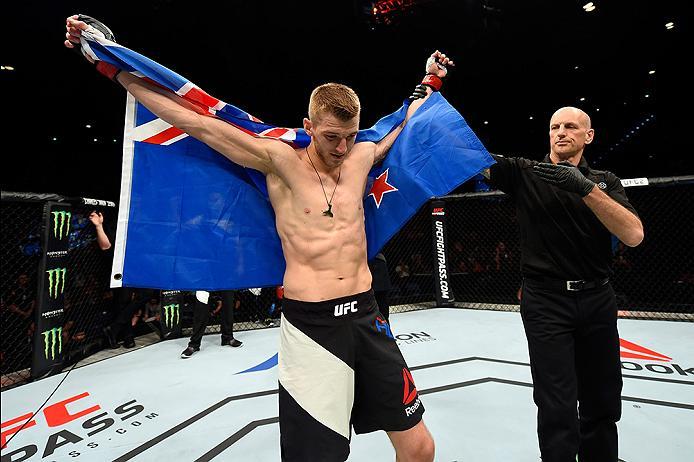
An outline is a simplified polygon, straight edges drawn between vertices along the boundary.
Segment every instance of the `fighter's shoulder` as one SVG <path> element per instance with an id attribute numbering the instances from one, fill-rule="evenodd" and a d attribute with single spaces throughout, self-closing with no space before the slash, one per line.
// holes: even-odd
<path id="1" fill-rule="evenodd" d="M 369 141 L 365 141 L 361 142 L 355 143 L 352 149 L 350 157 L 356 161 L 361 162 L 373 164 L 377 146 L 375 142 Z"/>
<path id="2" fill-rule="evenodd" d="M 377 146 L 375 142 L 371 141 L 360 141 L 355 143 L 352 149 L 353 153 L 355 151 L 372 152 L 375 151 L 376 147 Z"/>
<path id="3" fill-rule="evenodd" d="M 304 148 L 296 148 L 280 140 L 268 140 L 266 147 L 270 160 L 271 164 L 278 173 L 282 172 L 288 168 L 294 168 L 295 164 L 301 161 L 301 154 Z"/>

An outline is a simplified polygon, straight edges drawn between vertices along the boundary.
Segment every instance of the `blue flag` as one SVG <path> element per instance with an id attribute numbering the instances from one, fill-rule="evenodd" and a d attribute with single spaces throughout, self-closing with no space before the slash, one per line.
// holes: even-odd
<path id="1" fill-rule="evenodd" d="M 285 263 L 263 175 L 259 172 L 239 166 L 207 146 L 160 119 L 129 96 L 126 114 L 123 171 L 112 279 L 112 286 L 141 287 L 186 290 L 217 290 L 282 285 Z M 446 194 L 495 162 L 459 113 L 438 93 L 434 93 L 414 114 L 391 148 L 385 160 L 370 172 L 364 200 L 364 207 L 369 258 L 376 254 L 422 205 L 432 197 Z M 201 114 L 219 118 L 255 136 L 274 138 L 298 148 L 309 145 L 310 137 L 301 129 L 288 129 L 266 124 L 244 111 L 211 96 L 186 79 L 140 54 L 102 38 L 84 34 L 82 48 L 95 59 L 105 61 L 174 93 L 194 104 Z M 407 100 L 399 110 L 379 120 L 372 128 L 358 132 L 357 142 L 380 140 L 405 119 Z"/>

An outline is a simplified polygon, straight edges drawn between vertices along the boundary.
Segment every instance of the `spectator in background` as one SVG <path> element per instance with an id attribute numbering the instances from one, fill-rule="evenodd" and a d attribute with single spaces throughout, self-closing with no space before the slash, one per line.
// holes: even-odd
<path id="1" fill-rule="evenodd" d="M 469 272 L 467 261 L 466 251 L 464 246 L 460 240 L 456 240 L 451 247 L 451 254 L 450 259 L 452 268 L 454 272 L 463 273 L 465 274 Z"/>
<path id="2" fill-rule="evenodd" d="M 150 298 L 151 291 L 147 289 L 138 289 L 122 287 L 113 289 L 114 312 L 115 316 L 113 322 L 103 328 L 110 347 L 115 349 L 119 347 L 119 339 L 122 339 L 124 348 L 131 348 L 135 347 L 134 336 L 134 328 L 140 318 L 137 313 L 145 313 L 145 305 Z M 115 234 L 113 227 L 106 224 L 102 213 L 95 210 L 90 213 L 89 218 L 95 228 L 97 246 L 105 253 L 111 261 L 113 257 L 113 245 Z"/>
<path id="3" fill-rule="evenodd" d="M 150 295 L 150 290 L 146 289 L 120 288 L 117 292 L 117 310 L 115 319 L 111 324 L 104 327 L 104 332 L 108 340 L 110 346 L 114 349 L 119 348 L 119 338 L 123 339 L 123 347 L 132 349 L 135 345 L 134 339 L 133 320 L 137 312 L 142 311 Z"/>
<path id="4" fill-rule="evenodd" d="M 31 341 L 33 337 L 34 325 L 32 317 L 36 302 L 35 297 L 36 288 L 26 273 L 22 273 L 17 276 L 16 285 L 7 294 L 3 294 L 2 314 L 1 319 L 5 333 L 0 340 L 1 344 L 0 349 L 3 353 L 5 362 L 2 366 L 3 373 L 10 372 L 7 367 L 17 370 L 29 367 L 31 363 Z"/>
<path id="5" fill-rule="evenodd" d="M 8 310 L 23 319 L 28 319 L 34 310 L 36 301 L 35 298 L 35 288 L 30 287 L 30 278 L 26 273 L 22 273 L 17 278 L 16 285 L 10 292 L 6 300 L 6 305 Z"/>
<path id="6" fill-rule="evenodd" d="M 181 358 L 185 359 L 190 357 L 196 352 L 200 350 L 201 341 L 206 328 L 210 315 L 210 310 L 220 314 L 221 340 L 221 346 L 241 347 L 243 343 L 233 337 L 233 316 L 236 305 L 236 291 L 228 290 L 216 292 L 212 294 L 206 291 L 196 291 L 193 314 L 193 332 L 187 348 L 181 354 Z"/>
<path id="7" fill-rule="evenodd" d="M 510 272 L 514 270 L 513 265 L 512 254 L 503 241 L 498 241 L 495 250 L 495 254 L 494 259 L 496 272 Z"/>
<path id="8" fill-rule="evenodd" d="M 409 265 L 403 260 L 405 259 L 400 259 L 398 263 L 395 268 L 396 275 L 397 275 L 399 279 L 409 278 L 410 274 Z"/>
<path id="9" fill-rule="evenodd" d="M 627 271 L 632 268 L 632 263 L 629 257 L 628 252 L 629 248 L 623 242 L 619 241 L 615 250 L 613 257 L 613 266 L 616 271 L 620 270 Z"/>
<path id="10" fill-rule="evenodd" d="M 410 269 L 412 274 L 423 274 L 427 272 L 427 269 L 425 264 L 421 253 L 417 252 L 417 253 L 412 254 L 411 259 Z"/>
<path id="11" fill-rule="evenodd" d="M 149 293 L 145 302 L 142 304 L 137 306 L 137 310 L 132 316 L 131 323 L 134 333 L 138 335 L 149 333 L 149 329 L 145 328 L 143 324 L 147 324 L 151 330 L 162 336 L 161 327 L 159 323 L 161 315 L 161 308 L 157 291 L 149 291 Z"/>
<path id="12" fill-rule="evenodd" d="M 251 322 L 259 322 L 265 318 L 264 314 L 269 310 L 265 309 L 263 301 L 263 288 L 250 288 L 241 290 L 238 294 L 240 302 L 240 306 L 239 310 L 243 320 Z"/>
<path id="13" fill-rule="evenodd" d="M 97 242 L 97 244 L 101 250 L 107 250 L 111 249 L 112 245 L 112 241 L 109 237 L 105 231 L 103 226 L 104 218 L 102 213 L 96 211 L 92 211 L 89 216 L 89 219 L 95 227 Z"/>
<path id="14" fill-rule="evenodd" d="M 273 288 L 268 288 L 269 295 L 272 301 L 268 309 L 268 315 L 264 322 L 267 327 L 276 327 L 280 325 L 282 302 L 284 294 L 284 290 L 283 286 L 278 286 Z"/>
<path id="15" fill-rule="evenodd" d="M 391 288 L 391 283 L 386 258 L 380 251 L 375 257 L 368 262 L 372 277 L 372 286 L 379 310 L 385 319 L 385 320 L 389 322 L 389 295 Z"/>

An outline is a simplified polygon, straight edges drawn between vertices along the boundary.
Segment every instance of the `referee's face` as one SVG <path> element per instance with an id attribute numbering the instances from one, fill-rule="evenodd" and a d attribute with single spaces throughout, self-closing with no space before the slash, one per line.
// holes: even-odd
<path id="1" fill-rule="evenodd" d="M 590 125 L 590 119 L 586 113 L 579 109 L 571 107 L 564 107 L 555 112 L 550 121 L 549 137 L 551 151 L 561 160 L 566 160 L 582 152 L 586 144 L 592 143 L 594 132 Z"/>

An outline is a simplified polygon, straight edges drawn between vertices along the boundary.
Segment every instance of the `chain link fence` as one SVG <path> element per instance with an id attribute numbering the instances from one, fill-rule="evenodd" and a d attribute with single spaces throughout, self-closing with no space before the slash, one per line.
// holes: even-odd
<path id="1" fill-rule="evenodd" d="M 80 199 L 72 199 L 50 194 L 13 193 L 3 191 L 0 206 L 2 221 L 0 228 L 0 250 L 2 257 L 2 267 L 0 279 L 1 318 L 0 331 L 0 368 L 2 376 L 2 388 L 25 382 L 31 378 L 33 340 L 36 333 L 37 288 L 38 272 L 42 251 L 43 206 L 47 200 L 72 204 L 67 261 L 70 269 L 69 277 L 65 277 L 64 320 L 61 333 L 61 344 L 66 365 L 71 363 L 101 348 L 103 344 L 102 327 L 112 314 L 112 294 L 108 287 L 111 260 L 110 252 L 104 252 L 97 246 L 95 229 L 88 217 L 93 210 L 103 213 L 106 222 L 115 222 L 115 210 L 111 207 L 87 205 Z"/>
<path id="2" fill-rule="evenodd" d="M 694 203 L 694 177 L 676 179 L 650 179 L 648 186 L 629 187 L 626 192 L 644 223 L 646 238 L 639 247 L 629 248 L 614 240 L 614 274 L 612 280 L 622 317 L 694 321 Z M 456 307 L 517 311 L 521 294 L 519 235 L 514 206 L 502 192 L 483 192 L 440 197 L 446 205 L 450 281 Z M 20 199 L 3 191 L 0 250 L 3 260 L 0 282 L 1 307 L 0 358 L 3 388 L 29 380 L 31 376 L 37 278 L 41 249 L 42 204 L 47 200 L 69 200 L 52 194 Z M 112 253 L 101 251 L 96 243 L 95 230 L 88 217 L 92 210 L 103 212 L 106 224 L 116 222 L 116 207 L 94 207 L 73 200 L 68 259 L 71 276 L 66 281 L 62 337 L 65 354 L 63 368 L 107 346 L 102 328 L 114 320 L 123 304 L 114 300 L 114 291 L 108 288 Z M 430 308 L 436 305 L 431 211 L 427 203 L 383 249 L 388 264 L 392 288 L 389 295 L 391 313 Z M 279 322 L 282 300 L 281 286 L 236 290 L 234 309 L 234 331 L 276 326 Z M 136 335 L 160 333 L 161 299 L 159 290 L 139 289 L 144 292 L 141 308 L 135 312 L 132 321 Z M 181 310 L 182 336 L 189 336 L 192 329 L 194 292 L 184 292 Z M 213 302 L 206 333 L 219 333 L 221 313 Z"/>
<path id="3" fill-rule="evenodd" d="M 613 282 L 621 317 L 694 321 L 694 237 L 694 177 L 649 179 L 647 186 L 627 187 L 627 194 L 644 224 L 646 238 L 640 246 L 632 249 L 613 239 Z M 458 307 L 518 311 L 521 291 L 519 232 L 513 204 L 502 192 L 494 191 L 447 196 L 443 198 L 447 206 L 448 258 L 453 293 Z M 393 288 L 391 312 L 425 308 L 435 305 L 430 207 L 426 206 L 385 246 L 384 253 L 389 263 Z"/>
<path id="4" fill-rule="evenodd" d="M 0 272 L 0 370 L 2 376 L 1 388 L 29 379 L 30 373 L 32 348 L 34 311 L 37 291 L 37 270 L 39 263 L 40 231 L 43 208 L 40 202 L 27 203 L 6 201 L 4 195 L 0 204 L 0 250 L 2 257 Z"/>

